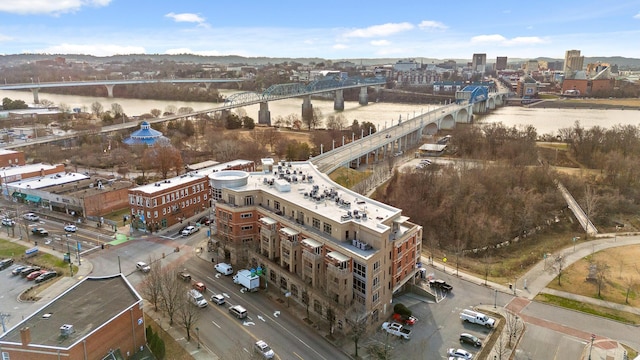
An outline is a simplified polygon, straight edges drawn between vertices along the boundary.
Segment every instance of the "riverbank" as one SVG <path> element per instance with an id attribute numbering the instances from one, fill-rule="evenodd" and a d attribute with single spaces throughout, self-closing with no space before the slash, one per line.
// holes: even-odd
<path id="1" fill-rule="evenodd" d="M 609 109 L 616 110 L 640 110 L 640 99 L 588 99 L 578 98 L 574 99 L 562 98 L 556 99 L 548 99 L 526 106 L 530 108 L 548 108 L 571 109 L 600 109 L 605 110 Z"/>

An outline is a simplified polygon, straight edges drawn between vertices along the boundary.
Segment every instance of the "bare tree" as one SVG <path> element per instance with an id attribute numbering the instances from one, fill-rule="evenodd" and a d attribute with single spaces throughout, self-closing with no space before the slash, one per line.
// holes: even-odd
<path id="1" fill-rule="evenodd" d="M 176 313 L 185 294 L 188 290 L 184 282 L 179 279 L 175 270 L 173 270 L 162 273 L 161 301 L 163 309 L 169 317 L 169 324 L 173 325 Z"/>
<path id="2" fill-rule="evenodd" d="M 624 278 L 624 283 L 626 287 L 626 294 L 625 303 L 629 304 L 628 299 L 630 294 L 633 290 L 636 283 L 636 279 L 635 278 L 631 276 L 628 276 Z"/>
<path id="3" fill-rule="evenodd" d="M 585 189 L 584 198 L 582 206 L 583 206 L 585 214 L 587 218 L 587 221 L 591 221 L 598 214 L 599 196 L 596 192 L 593 187 L 587 185 Z M 585 236 L 589 236 L 588 230 Z"/>
<path id="4" fill-rule="evenodd" d="M 379 331 L 371 337 L 372 342 L 366 347 L 367 352 L 373 359 L 380 360 L 387 360 L 404 358 L 403 353 L 404 347 L 400 346 L 402 341 L 400 337 L 394 336 L 385 331 Z"/>
<path id="5" fill-rule="evenodd" d="M 485 287 L 487 284 L 488 276 L 491 271 L 491 258 L 489 254 L 488 250 L 484 252 L 484 257 L 483 266 L 485 282 Z"/>
<path id="6" fill-rule="evenodd" d="M 497 356 L 497 360 L 507 359 L 510 352 L 509 345 L 509 341 L 511 341 L 505 337 L 509 336 L 510 337 L 511 336 L 507 334 L 503 332 L 502 331 L 497 339 L 496 343 L 494 344 L 493 351 L 495 352 L 495 356 Z"/>
<path id="7" fill-rule="evenodd" d="M 191 303 L 189 296 L 187 291 L 183 291 L 178 299 L 177 304 L 177 309 L 178 323 L 185 328 L 187 335 L 187 341 L 190 341 L 191 337 L 191 330 L 200 317 L 201 309 Z"/>
<path id="8" fill-rule="evenodd" d="M 550 268 L 550 271 L 554 273 L 557 276 L 558 280 L 558 285 L 561 285 L 561 277 L 565 268 L 566 260 L 565 258 L 561 253 L 554 258 Z"/>
<path id="9" fill-rule="evenodd" d="M 368 328 L 369 322 L 368 324 L 369 315 L 360 305 L 356 305 L 347 312 L 346 322 L 350 329 L 350 338 L 354 341 L 355 353 L 355 358 L 358 359 L 359 357 L 358 350 L 359 352 L 359 341 L 366 333 Z"/>
<path id="10" fill-rule="evenodd" d="M 609 274 L 610 266 L 606 262 L 598 260 L 594 262 L 595 268 L 595 280 L 597 285 L 598 293 L 598 297 L 601 297 L 601 289 L 605 284 L 606 281 Z"/>
<path id="11" fill-rule="evenodd" d="M 512 340 L 517 337 L 521 327 L 521 323 L 516 315 L 511 313 L 507 313 L 505 317 L 505 330 L 509 337 L 508 346 L 511 347 L 512 345 Z"/>
<path id="12" fill-rule="evenodd" d="M 91 111 L 95 116 L 99 117 L 102 113 L 103 111 L 103 107 L 101 103 L 96 101 L 91 104 Z"/>
<path id="13" fill-rule="evenodd" d="M 141 289 L 144 297 L 154 305 L 154 310 L 158 312 L 158 307 L 161 300 L 162 295 L 163 277 L 163 271 L 161 263 L 157 261 L 150 257 L 149 260 L 149 265 L 151 269 L 143 281 Z"/>
<path id="14" fill-rule="evenodd" d="M 155 109 L 151 109 L 150 113 L 152 113 L 150 114 L 157 118 L 158 117 L 162 114 L 162 111 L 159 109 L 153 108 Z"/>

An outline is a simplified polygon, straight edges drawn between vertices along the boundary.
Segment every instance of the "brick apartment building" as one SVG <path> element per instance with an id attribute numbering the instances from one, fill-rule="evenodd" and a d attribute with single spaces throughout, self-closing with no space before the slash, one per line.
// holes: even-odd
<path id="1" fill-rule="evenodd" d="M 5 167 L 10 167 L 24 165 L 25 163 L 25 157 L 23 152 L 6 149 L 0 149 L 0 167 L 4 168 Z"/>
<path id="2" fill-rule="evenodd" d="M 128 358 L 146 344 L 145 326 L 142 305 L 142 299 L 133 287 L 122 274 L 111 276 L 85 278 L 30 316 L 23 320 L 0 337 L 0 352 L 2 359 L 19 360 L 37 359 L 42 360 L 67 359 L 71 360 L 90 359 L 102 359 L 111 353 L 116 358 Z"/>
<path id="3" fill-rule="evenodd" d="M 219 171 L 236 170 L 254 171 L 255 167 L 254 162 L 245 160 L 238 160 L 203 168 L 193 165 L 198 169 L 176 177 L 137 187 L 128 190 L 129 204 L 131 215 L 135 219 L 134 224 L 137 228 L 146 228 L 150 230 L 156 230 L 168 227 L 180 222 L 205 210 L 211 206 L 210 200 L 212 196 L 210 187 L 210 183 L 208 175 Z"/>
<path id="4" fill-rule="evenodd" d="M 374 323 L 386 318 L 392 310 L 390 303 L 393 294 L 414 278 L 421 253 L 422 227 L 413 223 L 397 208 L 370 199 L 337 185 L 308 162 L 281 163 L 271 168 L 263 164 L 264 172 L 227 171 L 210 174 L 212 191 L 221 193 L 216 199 L 212 246 L 217 249 L 219 260 L 225 259 L 240 268 L 245 267 L 263 273 L 262 285 L 275 286 L 299 303 L 306 304 L 317 316 L 325 317 L 328 311 L 334 311 L 338 330 L 347 327 L 347 317 L 352 307 L 366 311 Z"/>

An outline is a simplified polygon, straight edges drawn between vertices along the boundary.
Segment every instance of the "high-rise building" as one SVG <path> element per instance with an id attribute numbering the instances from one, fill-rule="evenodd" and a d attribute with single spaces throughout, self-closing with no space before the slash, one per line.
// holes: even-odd
<path id="1" fill-rule="evenodd" d="M 487 60 L 486 54 L 473 54 L 472 63 L 472 70 L 476 72 L 483 73 L 486 71 L 486 65 L 487 63 L 486 58 Z"/>
<path id="2" fill-rule="evenodd" d="M 505 70 L 507 67 L 507 57 L 500 57 L 500 56 L 496 58 L 496 69 L 497 71 L 501 70 Z"/>
<path id="3" fill-rule="evenodd" d="M 583 67 L 584 57 L 580 55 L 580 50 L 568 50 L 565 54 L 564 70 L 565 78 L 571 77 L 576 71 L 580 71 Z"/>

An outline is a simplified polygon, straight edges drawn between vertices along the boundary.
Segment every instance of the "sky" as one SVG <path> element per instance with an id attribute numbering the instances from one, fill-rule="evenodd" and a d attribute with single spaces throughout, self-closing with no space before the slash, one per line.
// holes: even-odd
<path id="1" fill-rule="evenodd" d="M 620 56 L 640 58 L 640 0 L 606 2 L 601 0 L 520 2 L 516 1 L 435 1 L 425 0 L 396 2 L 390 1 L 335 1 L 246 0 L 242 1 L 188 0 L 0 0 L 0 54 L 40 53 L 51 54 L 85 54 L 99 56 L 122 54 L 161 54 L 236 55 L 250 57 L 265 57 L 345 59 L 402 58 L 471 59 L 473 53 L 486 53 L 489 60 L 501 55 L 511 58 L 527 58 L 548 57 L 562 59 L 566 50 L 577 49 L 586 57 Z"/>

